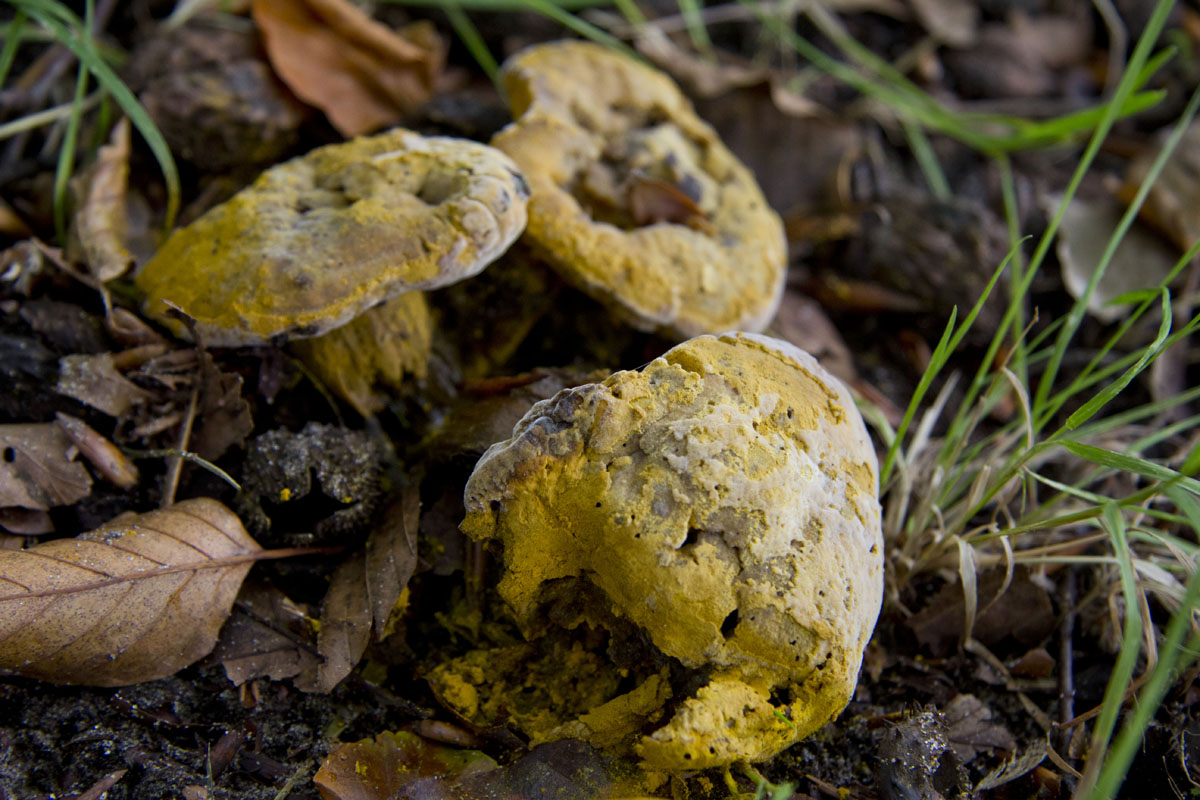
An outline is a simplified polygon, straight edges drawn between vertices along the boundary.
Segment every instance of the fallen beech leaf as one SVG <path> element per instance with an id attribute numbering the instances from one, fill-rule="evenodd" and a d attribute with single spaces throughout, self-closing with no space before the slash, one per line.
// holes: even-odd
<path id="1" fill-rule="evenodd" d="M 315 671 L 318 658 L 314 648 L 308 644 L 306 615 L 279 590 L 252 580 L 243 585 L 229 620 L 223 629 L 210 659 L 221 663 L 229 680 L 239 687 L 250 679 L 264 676 L 276 681 L 295 676 L 307 669 Z"/>
<path id="2" fill-rule="evenodd" d="M 363 590 L 366 579 L 366 562 L 364 553 L 360 550 L 342 563 L 334 573 L 322 603 L 320 631 L 318 637 L 318 653 L 322 660 L 316 666 L 315 670 L 304 670 L 293 682 L 301 691 L 323 693 L 331 691 L 358 663 L 368 643 L 371 627 L 371 610 L 366 594 Z"/>
<path id="3" fill-rule="evenodd" d="M 379 733 L 374 740 L 367 739 L 344 745 L 329 755 L 312 780 L 325 800 L 391 800 L 402 787 L 422 777 L 445 778 L 465 777 L 494 770 L 497 765 L 491 758 L 478 751 L 457 749 L 428 741 L 412 733 L 402 731 Z"/>
<path id="4" fill-rule="evenodd" d="M 122 118 L 114 128 L 107 144 L 99 148 L 95 163 L 72 182 L 79 206 L 75 216 L 75 229 L 82 247 L 89 272 L 103 282 L 118 278 L 130 268 L 133 258 L 125 243 L 128 224 L 126 213 L 126 193 L 128 185 L 130 147 L 130 126 L 127 118 Z"/>
<path id="5" fill-rule="evenodd" d="M 403 115 L 423 105 L 430 97 L 444 64 L 446 47 L 430 23 L 414 23 L 397 32 L 373 20 L 346 0 L 254 0 L 251 13 L 262 32 L 267 54 L 276 73 L 298 97 L 324 111 L 336 129 L 349 138 L 398 123 Z"/>
<path id="6" fill-rule="evenodd" d="M 199 498 L 140 515 L 123 514 L 101 527 L 72 539 L 59 539 L 24 550 L 0 552 L 0 669 L 53 682 L 108 686 L 132 684 L 168 676 L 208 653 L 259 548 L 233 512 L 215 500 Z"/>
<path id="7" fill-rule="evenodd" d="M 114 417 L 124 416 L 136 405 L 148 400 L 152 395 L 127 379 L 116 370 L 110 352 L 92 355 L 68 355 L 60 359 L 60 372 L 55 391 L 98 409 Z"/>
<path id="8" fill-rule="evenodd" d="M 70 439 L 55 423 L 0 425 L 0 507 L 12 506 L 43 511 L 55 506 L 69 505 L 89 495 L 91 490 L 91 477 L 83 466 L 74 460 L 76 449 Z"/>
<path id="9" fill-rule="evenodd" d="M 366 543 L 366 589 L 370 604 L 376 640 L 382 639 L 390 614 L 415 571 L 417 556 L 416 544 L 420 513 L 420 498 L 416 486 L 410 486 L 403 491 L 398 499 L 394 500 L 385 511 L 382 520 L 372 531 Z"/>

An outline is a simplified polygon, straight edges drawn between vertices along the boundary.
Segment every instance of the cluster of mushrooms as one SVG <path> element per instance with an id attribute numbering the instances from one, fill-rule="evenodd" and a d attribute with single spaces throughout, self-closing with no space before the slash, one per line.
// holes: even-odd
<path id="1" fill-rule="evenodd" d="M 149 313 L 188 336 L 169 308 L 180 308 L 209 346 L 284 343 L 334 391 L 365 415 L 379 411 L 406 375 L 421 375 L 436 331 L 424 292 L 478 274 L 519 239 L 534 257 L 632 327 L 684 341 L 644 367 L 569 389 L 532 406 L 506 440 L 491 445 L 466 485 L 464 533 L 493 545 L 504 567 L 497 590 L 525 639 L 508 647 L 477 650 L 436 668 L 427 676 L 446 704 L 473 722 L 513 724 L 536 742 L 572 736 L 663 770 L 693 769 L 771 757 L 835 717 L 849 701 L 882 600 L 882 546 L 875 452 L 848 390 L 805 352 L 759 334 L 776 312 L 786 272 L 784 231 L 753 179 L 666 76 L 616 52 L 581 41 L 531 47 L 506 62 L 502 75 L 514 120 L 487 145 L 396 130 L 322 148 L 266 171 L 253 185 L 174 234 L 136 277 Z"/>

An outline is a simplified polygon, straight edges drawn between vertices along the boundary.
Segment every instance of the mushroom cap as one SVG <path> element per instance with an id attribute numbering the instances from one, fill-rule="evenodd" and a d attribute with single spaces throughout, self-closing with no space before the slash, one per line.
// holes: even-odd
<path id="1" fill-rule="evenodd" d="M 253 184 L 171 236 L 137 276 L 136 283 L 146 294 L 145 309 L 162 320 L 171 303 L 193 318 L 209 344 L 233 346 L 260 343 L 276 338 L 316 336 L 345 324 L 362 311 L 399 293 L 441 286 L 474 275 L 505 250 L 523 230 L 528 186 L 515 164 L 505 155 L 480 143 L 443 137 L 426 137 L 399 128 L 386 133 L 323 147 L 265 171 Z M 179 322 L 163 319 L 179 333 L 185 332 Z"/>
<path id="2" fill-rule="evenodd" d="M 781 221 L 768 205 L 751 172 L 721 143 L 714 130 L 696 115 L 689 101 L 666 75 L 607 48 L 587 42 L 567 41 L 530 47 L 509 59 L 502 70 L 510 106 L 517 120 L 494 137 L 491 144 L 512 156 L 528 177 L 531 189 L 527 239 L 564 279 L 606 304 L 633 326 L 681 338 L 731 329 L 761 331 L 774 315 L 782 292 L 786 265 L 786 244 Z"/>
<path id="3" fill-rule="evenodd" d="M 413 291 L 392 298 L 370 308 L 347 324 L 320 336 L 293 342 L 289 347 L 317 377 L 365 417 L 383 410 L 388 396 L 378 388 L 397 390 L 401 387 L 405 373 L 420 379 L 426 378 L 431 353 L 434 324 L 425 293 Z"/>
<path id="4" fill-rule="evenodd" d="M 883 598 L 883 553 L 875 452 L 847 389 L 806 353 L 780 340 L 741 333 L 699 337 L 677 346 L 639 371 L 618 372 L 603 382 L 566 390 L 533 406 L 506 441 L 492 446 L 478 463 L 466 487 L 464 532 L 503 544 L 504 572 L 497 589 L 530 639 L 555 633 L 551 604 L 571 596 L 602 596 L 607 607 L 590 622 L 608 626 L 604 615 L 636 625 L 661 653 L 709 679 L 635 748 L 649 766 L 684 770 L 769 757 L 831 720 L 849 701 Z"/>

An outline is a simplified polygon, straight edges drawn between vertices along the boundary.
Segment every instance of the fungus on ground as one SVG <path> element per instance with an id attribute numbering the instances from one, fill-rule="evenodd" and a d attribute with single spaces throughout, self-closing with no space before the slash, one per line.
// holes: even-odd
<path id="1" fill-rule="evenodd" d="M 292 342 L 290 348 L 322 383 L 348 402 L 363 417 L 382 411 L 388 399 L 378 388 L 399 390 L 406 374 L 420 380 L 426 377 L 432 348 L 434 323 L 424 291 L 411 291 L 397 296 L 367 310 L 347 324 L 321 336 Z"/>
<path id="2" fill-rule="evenodd" d="M 183 325 L 165 316 L 170 303 L 194 319 L 207 344 L 222 346 L 260 344 L 279 339 L 316 336 L 340 327 L 369 308 L 401 293 L 441 286 L 476 274 L 505 250 L 523 229 L 528 188 L 519 170 L 506 155 L 479 143 L 442 137 L 422 137 L 408 130 L 399 129 L 324 147 L 265 171 L 252 185 L 174 234 L 136 276 L 148 312 L 184 335 Z"/>
<path id="3" fill-rule="evenodd" d="M 569 41 L 529 47 L 506 62 L 502 75 L 515 122 L 496 135 L 491 144 L 512 156 L 530 181 L 531 195 L 526 238 L 565 280 L 605 303 L 632 326 L 680 338 L 732 329 L 760 331 L 772 318 L 782 292 L 787 250 L 781 220 L 768 206 L 750 171 L 734 157 L 666 75 L 609 49 L 587 42 Z"/>
<path id="4" fill-rule="evenodd" d="M 512 673 L 518 685 L 505 688 L 472 654 L 435 672 L 434 683 L 451 704 L 482 716 L 504 712 L 535 741 L 574 736 L 613 750 L 633 750 L 651 767 L 678 771 L 769 758 L 834 718 L 850 699 L 883 596 L 883 554 L 875 452 L 847 389 L 807 354 L 784 342 L 747 333 L 690 339 L 638 371 L 618 372 L 601 383 L 575 387 L 533 406 L 506 441 L 494 444 L 480 460 L 466 487 L 464 531 L 473 538 L 493 542 L 502 550 L 503 572 L 497 588 L 527 640 L 501 652 L 502 657 L 553 658 L 559 673 L 529 686 L 526 670 Z M 572 686 L 556 688 L 562 673 L 571 673 Z M 545 706 L 529 707 L 535 694 Z"/>

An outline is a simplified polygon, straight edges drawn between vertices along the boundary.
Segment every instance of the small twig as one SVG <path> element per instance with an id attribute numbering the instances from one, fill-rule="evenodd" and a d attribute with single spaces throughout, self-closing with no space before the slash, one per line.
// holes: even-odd
<path id="1" fill-rule="evenodd" d="M 172 457 L 192 462 L 216 475 L 237 490 L 241 490 L 240 484 L 221 468 L 195 453 L 185 450 L 167 449 L 137 450 L 126 448 L 121 448 L 124 453 L 134 458 L 157 458 Z"/>
<path id="2" fill-rule="evenodd" d="M 199 385 L 193 387 L 187 411 L 180 432 L 177 448 L 178 452 L 174 455 L 164 482 L 164 489 L 162 503 L 163 507 L 170 505 L 174 502 L 174 498 L 180 478 L 183 464 L 185 460 L 182 454 L 186 451 L 193 427 L 196 414 L 199 392 Z"/>

